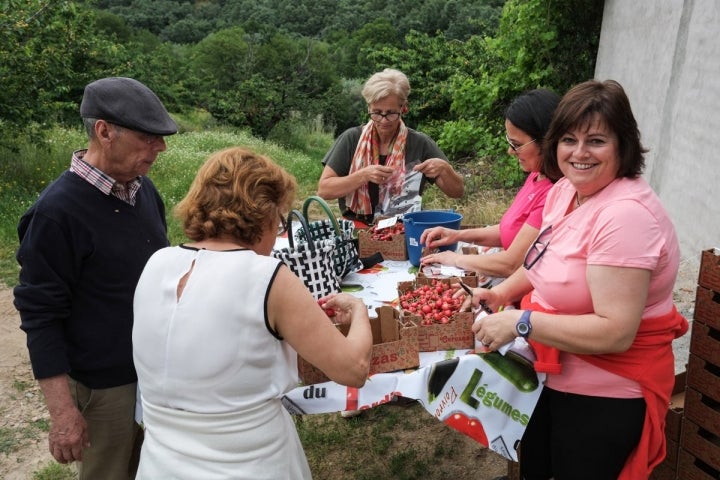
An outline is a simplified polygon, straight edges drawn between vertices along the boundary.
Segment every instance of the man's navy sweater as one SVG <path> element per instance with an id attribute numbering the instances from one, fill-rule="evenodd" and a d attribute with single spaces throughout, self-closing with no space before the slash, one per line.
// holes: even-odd
<path id="1" fill-rule="evenodd" d="M 131 383 L 137 380 L 132 358 L 133 295 L 138 279 L 149 257 L 157 250 L 168 245 L 164 204 L 152 182 L 144 176 L 134 207 L 111 195 L 106 195 L 74 173 L 66 171 L 44 190 L 37 201 L 22 217 L 18 226 L 20 245 L 16 258 L 21 267 L 18 286 L 14 289 L 15 305 L 21 315 L 21 328 L 27 333 L 27 343 L 35 378 L 42 379 L 66 373 L 91 388 L 107 388 Z"/>

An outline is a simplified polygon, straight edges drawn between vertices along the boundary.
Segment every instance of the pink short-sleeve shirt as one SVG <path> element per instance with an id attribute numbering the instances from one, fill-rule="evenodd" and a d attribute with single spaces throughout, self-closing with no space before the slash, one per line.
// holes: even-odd
<path id="1" fill-rule="evenodd" d="M 581 315 L 594 312 L 590 291 L 586 279 L 587 265 L 600 265 L 646 269 L 651 271 L 648 296 L 643 318 L 664 315 L 671 310 L 673 303 L 673 291 L 679 265 L 680 252 L 675 230 L 669 216 L 656 195 L 643 178 L 633 179 L 617 179 L 566 216 L 567 209 L 575 200 L 575 188 L 565 179 L 560 179 L 548 193 L 541 232 L 550 227 L 550 232 L 545 235 L 549 243 L 543 255 L 525 274 L 535 288 L 531 299 L 546 308 L 562 313 Z M 588 395 L 597 395 L 627 398 L 640 396 L 639 386 L 634 382 L 597 368 L 571 354 L 561 352 L 562 374 L 548 376 L 547 386 L 559 390 Z"/>
<path id="2" fill-rule="evenodd" d="M 617 179 L 578 208 L 566 215 L 567 208 L 575 199 L 575 188 L 564 178 L 557 182 L 547 196 L 543 229 L 551 225 L 550 243 L 543 257 L 526 273 L 535 290 L 533 299 L 547 308 L 570 314 L 581 314 L 593 312 L 593 306 L 586 280 L 586 265 L 603 265 L 647 269 L 652 272 L 647 303 L 643 316 L 650 317 L 667 313 L 671 309 L 674 285 L 679 265 L 680 251 L 674 227 L 659 199 L 643 179 Z"/>
<path id="3" fill-rule="evenodd" d="M 539 172 L 534 172 L 529 175 L 521 188 L 516 195 L 512 203 L 503 215 L 499 224 L 502 248 L 507 250 L 524 224 L 527 224 L 538 229 L 542 226 L 542 216 L 547 194 L 553 184 L 549 179 L 545 178 L 537 180 Z"/>

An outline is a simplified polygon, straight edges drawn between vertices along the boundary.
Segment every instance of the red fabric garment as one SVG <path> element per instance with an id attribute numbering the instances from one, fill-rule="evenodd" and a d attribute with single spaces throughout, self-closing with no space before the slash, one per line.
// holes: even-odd
<path id="1" fill-rule="evenodd" d="M 688 321 L 674 308 L 666 315 L 642 320 L 633 343 L 627 351 L 621 353 L 590 355 L 578 354 L 579 357 L 591 364 L 639 383 L 646 405 L 646 411 L 642 435 L 638 445 L 628 458 L 618 480 L 634 480 L 648 478 L 654 467 L 661 463 L 666 454 L 665 421 L 674 383 L 674 358 L 671 341 L 685 334 L 688 329 Z M 560 373 L 559 350 L 530 340 L 537 357 L 536 370 L 549 373 Z M 530 292 L 521 301 L 521 308 L 536 311 L 554 313 L 530 301 Z"/>
<path id="2" fill-rule="evenodd" d="M 561 374 L 561 365 L 559 362 L 560 351 L 556 348 L 547 346 L 528 338 L 528 342 L 534 349 L 536 356 L 534 367 L 537 372 L 544 372 L 550 374 Z M 557 313 L 553 310 L 549 310 L 544 308 L 540 305 L 531 301 L 532 290 L 522 298 L 519 309 L 553 313 Z"/>

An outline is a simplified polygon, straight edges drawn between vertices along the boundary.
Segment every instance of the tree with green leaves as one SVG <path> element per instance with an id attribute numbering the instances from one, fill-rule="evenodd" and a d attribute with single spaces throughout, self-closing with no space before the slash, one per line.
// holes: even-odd
<path id="1" fill-rule="evenodd" d="M 374 73 L 376 68 L 376 62 L 371 58 L 377 50 L 391 48 L 401 52 L 404 48 L 404 40 L 401 34 L 394 27 L 390 19 L 382 17 L 368 23 L 351 33 L 335 31 L 331 34 L 329 40 L 333 46 L 332 58 L 336 69 L 339 75 L 348 79 L 365 79 Z"/>
<path id="2" fill-rule="evenodd" d="M 38 138 L 45 125 L 56 122 L 80 124 L 77 109 L 84 87 L 98 72 L 111 69 L 117 54 L 122 51 L 122 47 L 95 37 L 92 32 L 92 15 L 73 1 L 5 0 L 0 15 L 0 85 L 0 146 L 12 147 L 14 137 L 31 134 Z"/>
<path id="3" fill-rule="evenodd" d="M 254 134 L 265 138 L 275 125 L 292 114 L 301 114 L 310 118 L 322 112 L 318 107 L 325 104 L 321 101 L 325 94 L 337 81 L 330 57 L 328 47 L 325 43 L 303 37 L 292 36 L 277 32 L 267 37 L 260 35 L 249 35 L 239 26 L 213 33 L 198 44 L 192 55 L 192 73 L 198 80 L 199 91 L 198 102 L 219 120 L 236 126 L 249 127 Z"/>
<path id="4" fill-rule="evenodd" d="M 153 88 L 173 112 L 204 108 L 220 123 L 247 128 L 264 137 L 283 121 L 321 118 L 338 132 L 361 121 L 364 105 L 359 93 L 362 82 L 372 73 L 386 67 L 397 67 L 409 76 L 412 88 L 407 123 L 432 135 L 452 159 L 493 155 L 502 150 L 502 110 L 516 95 L 529 88 L 546 87 L 562 93 L 573 84 L 592 76 L 602 17 L 603 0 L 401 0 L 390 3 L 373 0 L 299 0 L 290 5 L 280 0 L 209 0 L 204 2 L 132 0 L 88 0 L 82 2 L 35 0 L 5 0 L 0 15 L 0 79 L 4 87 L 0 93 L 0 144 L 22 132 L 41 131 L 44 122 L 78 122 L 77 109 L 85 83 L 107 75 L 133 76 Z"/>
<path id="5" fill-rule="evenodd" d="M 449 86 L 452 98 L 451 113 L 454 118 L 444 124 L 439 140 L 440 145 L 461 155 L 471 154 L 477 156 L 492 154 L 504 146 L 501 134 L 502 128 L 501 115 L 514 97 L 526 90 L 542 87 L 552 89 L 561 95 L 572 86 L 593 76 L 602 20 L 603 0 L 508 0 L 505 4 L 499 28 L 496 37 L 472 38 L 464 44 L 466 60 L 461 63 Z"/>

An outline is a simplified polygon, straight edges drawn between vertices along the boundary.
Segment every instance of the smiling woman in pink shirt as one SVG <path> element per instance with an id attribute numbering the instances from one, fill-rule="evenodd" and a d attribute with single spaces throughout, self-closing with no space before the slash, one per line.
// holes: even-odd
<path id="1" fill-rule="evenodd" d="M 547 195 L 541 232 L 527 253 L 522 267 L 493 290 L 475 289 L 472 303 L 487 302 L 491 308 L 522 299 L 520 310 L 505 311 L 485 317 L 473 326 L 476 338 L 494 350 L 522 335 L 532 344 L 538 357 L 534 369 L 548 373 L 546 382 L 521 443 L 521 475 L 527 480 L 541 480 L 566 478 L 644 480 L 665 457 L 664 422 L 674 381 L 673 340 L 687 332 L 688 324 L 673 305 L 673 291 L 679 264 L 679 247 L 674 226 L 656 194 L 642 177 L 645 151 L 626 93 L 616 81 L 590 81 L 575 86 L 562 98 L 544 142 L 548 175 L 564 174 Z"/>

